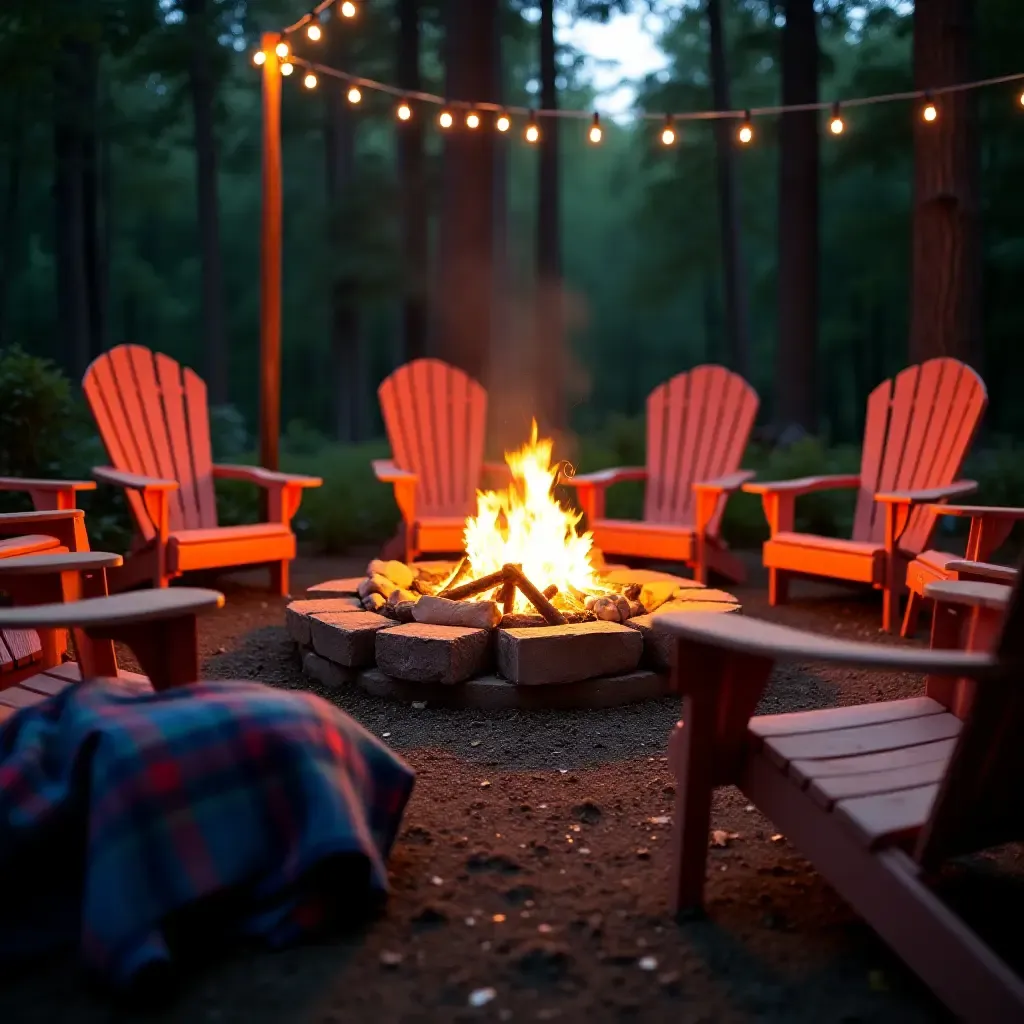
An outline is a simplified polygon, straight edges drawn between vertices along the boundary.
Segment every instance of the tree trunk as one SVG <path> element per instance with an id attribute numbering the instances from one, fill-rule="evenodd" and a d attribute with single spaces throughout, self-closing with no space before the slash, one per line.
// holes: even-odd
<path id="1" fill-rule="evenodd" d="M 565 319 L 563 301 L 560 217 L 559 120 L 553 117 L 542 120 L 538 171 L 536 312 L 537 321 L 534 339 L 536 361 L 533 379 L 538 389 L 538 413 L 548 428 L 557 431 L 564 427 L 565 413 L 564 379 L 566 359 Z M 543 110 L 554 110 L 558 108 L 556 49 L 554 30 L 554 0 L 540 0 L 540 103 Z"/>
<path id="2" fill-rule="evenodd" d="M 360 439 L 362 418 L 357 394 L 365 383 L 360 334 L 361 328 L 356 286 L 349 254 L 351 229 L 346 212 L 349 208 L 348 192 L 354 177 L 355 155 L 354 119 L 344 91 L 338 88 L 325 89 L 324 130 L 325 174 L 329 237 L 327 247 L 331 257 L 330 286 L 330 344 L 334 401 L 334 430 L 337 441 L 352 442 Z M 329 52 L 332 66 L 344 66 L 348 53 L 347 39 L 342 31 L 330 33 Z"/>
<path id="3" fill-rule="evenodd" d="M 106 349 L 106 283 L 100 202 L 99 147 L 99 82 L 100 70 L 98 49 L 91 45 L 83 45 L 81 53 L 82 79 L 80 134 L 82 165 L 83 254 L 89 327 L 89 352 L 90 360 Z"/>
<path id="4" fill-rule="evenodd" d="M 914 123 L 914 193 L 911 315 L 909 361 L 916 362 L 935 356 L 952 356 L 977 365 L 980 355 L 980 289 L 981 267 L 976 130 L 976 99 L 970 91 L 936 97 L 937 119 L 928 124 L 917 110 Z M 928 89 L 970 80 L 975 6 L 972 0 L 932 0 L 914 5 L 914 87 Z"/>
<path id="5" fill-rule="evenodd" d="M 13 120 L 8 138 L 8 152 L 2 218 L 0 222 L 0 346 L 6 345 L 8 300 L 14 280 L 18 273 L 21 254 L 23 250 L 20 237 L 18 211 L 21 198 L 22 175 L 24 163 L 23 141 L 25 137 L 26 121 L 24 105 L 16 100 L 14 107 Z"/>
<path id="6" fill-rule="evenodd" d="M 468 129 L 463 126 L 462 110 L 455 126 L 445 134 L 442 179 L 442 212 L 439 234 L 438 289 L 436 307 L 436 352 L 480 381 L 488 381 L 493 300 L 493 268 L 494 226 L 493 221 L 494 131 Z M 493 95 L 498 0 L 447 0 L 445 15 L 446 94 L 454 101 L 489 101 Z"/>
<path id="7" fill-rule="evenodd" d="M 779 127 L 778 324 L 775 423 L 781 428 L 797 425 L 812 433 L 817 429 L 817 344 L 819 236 L 819 113 L 810 111 L 782 114 Z M 781 103 L 787 105 L 818 102 L 819 53 L 813 0 L 785 0 L 785 26 L 782 32 L 782 78 Z"/>
<path id="8" fill-rule="evenodd" d="M 734 124 L 728 120 L 714 121 L 719 210 L 725 301 L 725 314 L 727 338 L 727 363 L 737 372 L 745 376 L 749 373 L 750 330 L 746 267 L 743 259 L 740 218 L 738 206 L 733 132 Z M 710 41 L 710 71 L 713 105 L 715 109 L 731 109 L 725 42 L 720 0 L 708 0 L 707 7 Z"/>
<path id="9" fill-rule="evenodd" d="M 427 355 L 427 335 L 429 318 L 427 273 L 429 244 L 427 194 L 425 176 L 424 133 L 423 119 L 415 117 L 397 127 L 397 157 L 402 223 L 401 231 L 404 275 L 404 291 L 402 307 L 402 330 L 404 357 L 409 360 Z M 398 0 L 397 80 L 400 88 L 410 93 L 421 90 L 420 57 L 421 42 L 420 27 L 420 0 Z"/>
<path id="10" fill-rule="evenodd" d="M 82 91 L 82 64 L 79 44 L 65 38 L 61 43 L 54 62 L 53 171 L 55 279 L 55 293 L 61 349 L 59 357 L 70 377 L 80 378 L 89 364 L 91 346 L 84 236 L 83 158 L 80 125 L 80 103 Z"/>
<path id="11" fill-rule="evenodd" d="M 205 377 L 210 403 L 215 406 L 228 402 L 228 358 L 224 322 L 223 274 L 220 238 L 218 186 L 218 160 L 215 121 L 216 83 L 213 62 L 217 41 L 212 9 L 207 0 L 185 0 L 186 24 L 189 30 L 188 73 L 193 113 L 194 144 L 196 163 L 196 190 L 201 260 L 202 328 L 201 336 L 205 353 Z"/>

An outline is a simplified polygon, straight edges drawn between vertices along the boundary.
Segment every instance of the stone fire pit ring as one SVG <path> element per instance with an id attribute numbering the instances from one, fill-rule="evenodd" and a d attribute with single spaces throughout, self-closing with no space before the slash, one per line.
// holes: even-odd
<path id="1" fill-rule="evenodd" d="M 491 709 L 584 709 L 613 707 L 664 696 L 669 692 L 671 639 L 653 631 L 654 615 L 668 611 L 732 612 L 740 609 L 734 596 L 667 573 L 608 565 L 601 578 L 611 586 L 635 593 L 638 585 L 655 611 L 633 615 L 622 622 L 600 620 L 551 625 L 468 627 L 398 620 L 394 604 L 389 609 L 366 588 L 367 576 L 328 581 L 306 591 L 308 599 L 292 602 L 285 611 L 289 636 L 295 641 L 305 676 L 329 690 L 355 685 L 372 695 L 386 699 L 440 706 Z M 403 567 L 415 578 L 432 579 L 454 568 L 454 563 L 422 562 Z"/>

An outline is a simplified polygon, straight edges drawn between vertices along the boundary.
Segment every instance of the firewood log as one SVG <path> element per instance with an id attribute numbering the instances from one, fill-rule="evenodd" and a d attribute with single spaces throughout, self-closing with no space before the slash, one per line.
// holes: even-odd
<path id="1" fill-rule="evenodd" d="M 390 606 L 394 607 L 402 603 L 415 603 L 420 597 L 412 591 L 396 588 L 388 596 L 387 602 Z"/>
<path id="2" fill-rule="evenodd" d="M 422 596 L 416 604 L 412 613 L 415 621 L 430 624 L 476 628 L 494 628 L 501 619 L 501 612 L 497 604 L 491 601 L 457 601 L 439 597 Z"/>
<path id="3" fill-rule="evenodd" d="M 626 622 L 630 617 L 630 603 L 623 595 L 615 595 L 613 599 L 618 613 L 620 622 Z"/>
<path id="4" fill-rule="evenodd" d="M 608 596 L 603 596 L 595 599 L 591 609 L 599 620 L 614 622 L 621 622 L 620 612 L 615 599 Z"/>
<path id="5" fill-rule="evenodd" d="M 364 608 L 369 611 L 378 612 L 385 607 L 387 602 L 383 595 L 376 591 L 372 591 L 362 598 L 362 603 Z"/>

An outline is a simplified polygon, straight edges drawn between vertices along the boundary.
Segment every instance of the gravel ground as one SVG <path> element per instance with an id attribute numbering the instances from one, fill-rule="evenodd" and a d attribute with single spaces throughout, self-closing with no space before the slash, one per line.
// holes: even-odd
<path id="1" fill-rule="evenodd" d="M 56 959 L 1 983 L 0 1022 L 212 1021 L 257 1024 L 277 1022 L 634 1021 L 916 1022 L 945 1019 L 941 1009 L 862 921 L 733 788 L 718 791 L 712 825 L 734 837 L 711 852 L 707 918 L 677 925 L 666 911 L 673 784 L 664 755 L 666 739 L 679 711 L 674 699 L 597 712 L 493 712 L 423 709 L 379 701 L 354 690 L 325 694 L 404 755 L 417 771 L 417 784 L 391 863 L 393 893 L 383 913 L 359 932 L 281 953 L 232 949 L 189 980 L 173 1004 L 143 1011 L 112 1005 L 90 990 L 70 958 Z M 209 677 L 258 679 L 287 689 L 307 686 L 283 629 L 283 601 L 266 596 L 256 575 L 221 581 L 229 606 L 202 622 L 202 648 Z M 944 880 L 951 897 L 1012 962 L 1021 960 L 1012 924 L 1024 909 L 1024 856 L 1015 846 L 959 867 Z M 915 676 L 789 666 L 775 675 L 760 710 L 778 712 L 911 696 L 922 690 Z M 798 587 L 788 608 L 768 610 L 757 574 L 749 587 L 736 590 L 747 613 L 840 636 L 881 641 L 877 602 L 835 589 Z M 294 591 L 321 580 L 362 571 L 366 558 L 298 561 Z M 469 1003 L 482 989 L 491 998 L 478 1008 Z"/>

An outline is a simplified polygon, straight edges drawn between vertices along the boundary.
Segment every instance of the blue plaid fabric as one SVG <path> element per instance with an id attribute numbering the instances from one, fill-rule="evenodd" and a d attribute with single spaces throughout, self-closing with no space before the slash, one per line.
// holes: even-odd
<path id="1" fill-rule="evenodd" d="M 42 704 L 22 710 L 0 727 L 0 865 L 8 892 L 15 877 L 19 897 L 0 906 L 0 959 L 78 938 L 86 965 L 117 986 L 130 983 L 144 966 L 171 962 L 167 925 L 206 905 L 230 905 L 229 930 L 280 945 L 300 939 L 352 905 L 387 891 L 386 859 L 413 786 L 414 773 L 400 758 L 337 708 L 310 694 L 282 691 L 247 682 L 209 682 L 157 694 L 114 682 L 70 687 Z"/>

